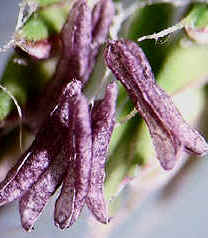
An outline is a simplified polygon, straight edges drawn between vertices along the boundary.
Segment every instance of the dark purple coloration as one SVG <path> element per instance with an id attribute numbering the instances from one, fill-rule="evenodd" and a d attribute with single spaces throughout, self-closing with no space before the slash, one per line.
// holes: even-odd
<path id="1" fill-rule="evenodd" d="M 93 29 L 92 34 L 94 47 L 103 44 L 107 37 L 109 30 L 109 28 L 112 22 L 115 10 L 114 7 L 112 0 L 100 0 L 95 6 L 93 10 L 92 17 L 92 27 Z"/>
<path id="2" fill-rule="evenodd" d="M 114 13 L 114 6 L 112 0 L 102 0 L 97 3 L 95 8 L 92 13 L 85 0 L 79 0 L 74 3 L 67 20 L 60 35 L 62 46 L 62 52 L 56 70 L 54 77 L 48 84 L 45 89 L 29 106 L 30 110 L 26 107 L 24 115 L 24 121 L 36 132 L 38 131 L 36 138 L 31 146 L 21 158 L 17 164 L 8 174 L 6 178 L 0 185 L 0 203 L 1 205 L 21 197 L 20 206 L 20 210 L 22 225 L 26 231 L 30 230 L 41 213 L 44 207 L 59 185 L 63 182 L 61 193 L 56 203 L 54 216 L 56 224 L 63 229 L 72 225 L 78 218 L 82 209 L 85 204 L 89 189 L 91 190 L 88 200 L 88 206 L 97 219 L 104 223 L 108 222 L 103 192 L 105 174 L 104 172 L 105 156 L 114 124 L 116 93 L 116 85 L 113 83 L 108 86 L 105 99 L 97 104 L 93 110 L 91 119 L 87 100 L 81 92 L 93 69 L 99 48 L 104 42 L 107 37 L 109 29 Z M 94 150 L 94 158 L 93 163 L 95 167 L 93 171 L 94 179 L 91 174 L 92 162 L 92 150 Z M 97 203 L 93 204 L 93 194 L 98 198 Z M 92 137 L 91 120 L 93 124 L 94 131 Z M 92 140 L 94 140 L 94 146 L 92 149 Z M 96 186 L 95 190 L 92 186 Z"/>
<path id="3" fill-rule="evenodd" d="M 100 46 L 104 43 L 107 38 L 110 26 L 112 22 L 114 14 L 115 9 L 112 0 L 100 0 L 95 6 L 92 13 L 92 35 L 91 50 L 89 60 L 88 70 L 86 72 L 86 76 L 89 78 L 90 75 L 93 70 L 96 61 L 96 57 L 99 51 Z"/>
<path id="4" fill-rule="evenodd" d="M 36 182 L 40 175 L 46 170 L 50 163 L 57 155 L 60 151 L 62 145 L 64 141 L 64 134 L 65 136 L 70 113 L 67 102 L 63 102 L 63 104 L 58 106 L 53 113 L 53 115 L 50 115 L 41 128 L 34 141 L 28 150 L 24 154 L 20 159 L 15 167 L 11 169 L 6 178 L 0 185 L 1 189 L 0 194 L 0 204 L 2 205 L 15 199 L 23 195 L 26 190 L 30 188 L 33 183 Z"/>
<path id="5" fill-rule="evenodd" d="M 75 180 L 74 161 L 70 161 L 67 172 L 66 176 L 64 179 L 61 192 L 60 195 L 56 201 L 54 213 L 54 217 L 55 225 L 60 228 L 63 229 L 67 228 L 70 224 L 71 218 L 74 212 L 75 194 Z M 73 160 L 73 158 L 70 159 Z"/>
<path id="6" fill-rule="evenodd" d="M 73 72 L 72 77 L 77 79 L 83 81 L 83 83 L 87 81 L 87 78 L 85 77 L 85 73 L 88 67 L 89 56 L 91 49 L 92 34 L 91 15 L 91 10 L 89 9 L 85 0 L 76 1 L 71 10 L 67 21 L 64 26 L 62 31 L 63 51 L 63 56 L 64 54 L 63 60 L 66 61 L 67 66 L 67 70 Z"/>
<path id="7" fill-rule="evenodd" d="M 115 82 L 108 84 L 104 99 L 94 103 L 90 114 L 88 102 L 82 91 L 94 67 L 99 48 L 106 40 L 114 14 L 114 5 L 112 0 L 99 0 L 92 13 L 85 0 L 76 0 L 60 35 L 62 46 L 62 51 L 53 80 L 49 82 L 45 90 L 36 102 L 38 106 L 32 107 L 33 111 L 24 116 L 32 128 L 38 131 L 36 138 L 31 146 L 20 159 L 15 167 L 11 169 L 6 178 L 0 185 L 0 206 L 20 197 L 20 212 L 22 225 L 26 231 L 30 231 L 50 198 L 60 185 L 63 181 L 61 192 L 56 202 L 54 214 L 55 224 L 62 229 L 70 227 L 78 218 L 85 203 L 99 222 L 106 224 L 109 220 L 104 195 L 105 165 L 108 147 L 115 123 L 117 87 Z M 208 152 L 208 146 L 202 136 L 185 122 L 168 95 L 156 85 L 151 68 L 143 52 L 135 43 L 125 40 L 109 41 L 105 52 L 106 63 L 127 90 L 137 109 L 146 122 L 150 131 L 158 158 L 163 168 L 167 170 L 173 168 L 182 150 L 199 155 L 203 155 Z"/>
<path id="8" fill-rule="evenodd" d="M 52 80 L 48 84 L 45 88 L 42 94 L 38 97 L 36 102 L 34 103 L 37 108 L 33 107 L 33 111 L 28 110 L 28 111 L 25 117 L 29 122 L 29 126 L 34 130 L 39 129 L 44 119 L 54 107 L 57 103 L 57 99 L 65 86 L 69 82 L 75 79 L 81 81 L 82 85 L 88 80 L 89 74 L 89 69 L 88 65 L 91 58 L 91 44 L 92 40 L 91 11 L 87 5 L 86 0 L 81 0 L 75 2 L 70 12 L 67 20 L 62 30 L 60 37 L 63 45 L 61 55 L 58 63 L 56 68 L 56 72 Z M 34 110 L 36 111 L 34 115 Z"/>
<path id="9" fill-rule="evenodd" d="M 20 159 L 15 167 L 10 170 L 7 176 L 4 181 L 0 185 L 1 190 L 0 193 L 0 204 L 2 205 L 20 197 L 34 184 L 45 171 L 48 167 L 51 161 L 53 161 L 60 152 L 62 146 L 65 141 L 67 129 L 69 126 L 69 124 L 71 113 L 68 101 L 69 98 L 81 91 L 81 83 L 78 81 L 73 81 L 69 83 L 63 91 L 59 98 L 59 104 L 56 106 L 42 126 L 34 141 L 30 147 L 23 155 Z"/>
<path id="10" fill-rule="evenodd" d="M 69 150 L 73 151 L 74 155 L 69 155 L 70 167 L 68 170 L 66 177 L 64 181 L 61 193 L 56 203 L 55 216 L 55 223 L 62 229 L 66 228 L 70 226 L 77 220 L 82 209 L 85 203 L 85 201 L 88 191 L 91 165 L 92 149 L 92 139 L 90 118 L 89 114 L 89 110 L 87 100 L 82 94 L 78 96 L 69 101 L 72 109 L 73 119 L 73 136 L 72 140 L 67 140 L 65 146 L 69 148 Z M 71 136 L 71 131 L 69 131 L 69 139 Z M 74 141 L 73 145 L 71 141 Z"/>
<path id="11" fill-rule="evenodd" d="M 22 225 L 25 230 L 29 231 L 33 226 L 35 222 L 38 218 L 46 204 L 57 188 L 61 184 L 64 175 L 69 164 L 68 155 L 68 149 L 65 145 L 65 141 L 67 141 L 67 134 L 71 129 L 71 125 L 74 119 L 72 118 L 73 112 L 73 106 L 70 102 L 77 98 L 81 91 L 81 82 L 74 80 L 66 86 L 60 99 L 60 103 L 51 114 L 53 115 L 62 108 L 60 116 L 59 121 L 65 125 L 64 131 L 59 130 L 59 134 L 63 139 L 61 144 L 59 147 L 59 155 L 55 156 L 45 172 L 41 175 L 37 181 L 33 183 L 32 187 L 25 193 L 20 202 L 20 210 Z M 52 130 L 57 129 L 55 124 Z"/>
<path id="12" fill-rule="evenodd" d="M 65 154 L 64 150 L 61 151 L 63 152 L 59 154 L 52 163 L 49 167 L 41 176 L 38 180 L 24 195 L 21 199 L 20 202 L 20 209 L 19 207 L 21 217 L 21 221 L 23 228 L 27 231 L 31 231 L 35 222 L 41 214 L 45 206 L 58 187 L 60 185 L 66 170 L 68 162 L 65 158 Z"/>
<path id="13" fill-rule="evenodd" d="M 55 74 L 53 78 L 46 86 L 40 95 L 33 99 L 33 103 L 29 102 L 24 111 L 24 123 L 26 124 L 36 133 L 47 116 L 57 103 L 57 99 L 66 84 L 74 79 L 81 81 L 83 86 L 87 82 L 96 62 L 96 57 L 99 51 L 99 47 L 103 44 L 107 37 L 110 25 L 111 24 L 114 12 L 114 7 L 112 0 L 100 1 L 97 3 L 93 14 L 85 0 L 80 0 L 75 2 L 64 25 L 60 35 L 60 41 L 62 44 L 60 58 L 56 68 Z"/>
<path id="14" fill-rule="evenodd" d="M 107 209 L 104 198 L 104 190 L 105 168 L 106 154 L 108 146 L 115 122 L 115 115 L 117 92 L 117 87 L 115 83 L 112 83 L 108 85 L 104 99 L 100 101 L 93 107 L 91 119 L 93 134 L 91 135 L 91 129 L 87 102 L 83 96 L 77 97 L 73 103 L 73 125 L 74 136 L 72 136 L 71 131 L 69 131 L 68 138 L 65 146 L 69 150 L 68 154 L 70 165 L 62 187 L 61 193 L 56 203 L 54 218 L 56 225 L 62 229 L 64 229 L 72 225 L 77 219 L 86 200 L 86 202 L 89 208 L 98 220 L 103 223 L 107 223 L 109 220 L 107 216 Z"/>
<path id="15" fill-rule="evenodd" d="M 47 168 L 49 164 L 49 160 L 51 159 L 47 151 L 39 151 L 41 152 L 29 154 L 31 153 L 29 152 L 28 151 L 28 156 L 25 156 L 22 160 L 23 166 L 20 165 L 20 166 L 14 169 L 13 168 L 13 173 L 10 173 L 7 177 L 5 181 L 3 181 L 3 188 L 0 193 L 0 205 L 3 205 L 16 199 L 22 196 L 31 186 Z M 26 161 L 23 160 L 26 159 Z"/>
<path id="16" fill-rule="evenodd" d="M 57 69 L 56 75 L 54 79 L 55 83 L 53 89 L 57 88 L 56 84 L 60 84 L 63 80 L 68 81 L 73 79 L 77 79 L 83 82 L 83 86 L 87 82 L 91 72 L 92 72 L 95 62 L 96 57 L 98 53 L 99 48 L 105 41 L 107 37 L 110 25 L 112 21 L 114 14 L 114 6 L 111 0 L 102 0 L 97 3 L 92 13 L 87 4 L 85 0 L 79 0 L 74 3 L 73 7 L 70 11 L 68 18 L 62 30 L 61 37 L 63 45 L 63 51 Z"/>
<path id="17" fill-rule="evenodd" d="M 75 164 L 75 154 L 73 130 L 74 124 L 72 122 L 68 131 L 66 140 L 64 144 L 64 146 L 66 153 L 66 158 L 64 158 L 68 161 L 68 165 L 67 172 L 64 178 L 62 187 L 61 192 L 57 200 L 56 201 L 54 212 L 54 217 L 55 225 L 60 228 L 64 229 L 68 227 L 70 223 L 71 217 L 74 211 L 75 195 Z"/>
<path id="18" fill-rule="evenodd" d="M 173 103 L 171 98 L 161 89 L 156 84 L 149 64 L 142 50 L 134 43 L 127 40 L 121 40 L 117 41 L 111 41 L 109 42 L 105 51 L 105 59 L 108 66 L 112 71 L 116 77 L 124 86 L 127 90 L 138 111 L 145 120 L 150 131 L 158 158 L 163 168 L 167 170 L 172 169 L 175 165 L 177 158 L 180 157 L 182 151 L 185 150 L 189 153 L 192 153 L 198 155 L 205 155 L 208 151 L 208 146 L 203 137 L 195 130 L 190 127 L 184 120 Z"/>
<path id="19" fill-rule="evenodd" d="M 104 197 L 104 191 L 105 169 L 106 155 L 109 143 L 115 123 L 116 106 L 117 92 L 117 86 L 115 82 L 114 83 L 110 83 L 107 87 L 104 99 L 96 103 L 92 110 L 91 121 L 92 119 L 92 136 L 93 140 L 92 155 L 92 165 L 90 179 L 89 190 L 86 202 L 86 204 L 98 221 L 105 224 L 109 222 L 109 219 L 107 213 L 107 208 Z"/>

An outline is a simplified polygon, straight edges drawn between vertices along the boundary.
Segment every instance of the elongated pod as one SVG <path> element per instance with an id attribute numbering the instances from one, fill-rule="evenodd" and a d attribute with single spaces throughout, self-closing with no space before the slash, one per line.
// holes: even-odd
<path id="1" fill-rule="evenodd" d="M 73 120 L 73 136 L 69 136 L 69 140 L 66 141 L 66 147 L 71 148 L 69 147 L 73 146 L 74 156 L 69 156 L 68 160 L 70 161 L 70 167 L 65 178 L 60 196 L 56 202 L 55 213 L 55 217 L 54 217 L 56 225 L 62 229 L 66 228 L 70 226 L 77 220 L 85 202 L 89 187 L 90 171 L 91 167 L 92 147 L 92 138 L 90 118 L 88 104 L 87 100 L 84 95 L 80 94 L 70 100 L 70 104 L 72 108 Z M 70 137 L 73 137 L 74 144 L 72 146 L 71 142 Z M 71 133 L 71 131 L 68 132 Z"/>
<path id="2" fill-rule="evenodd" d="M 105 59 L 108 66 L 115 75 L 118 80 L 123 84 L 141 116 L 143 117 L 146 122 L 153 140 L 153 143 L 159 160 L 163 168 L 167 170 L 172 169 L 175 165 L 177 158 L 181 156 L 181 152 L 185 150 L 189 153 L 191 153 L 202 156 L 208 152 L 208 145 L 202 136 L 195 130 L 190 127 L 184 120 L 173 103 L 171 98 L 161 89 L 157 85 L 155 82 L 153 73 L 151 71 L 150 65 L 141 48 L 138 47 L 137 44 L 127 40 L 121 40 L 117 41 L 111 41 L 109 42 L 105 51 Z"/>
<path id="3" fill-rule="evenodd" d="M 60 185 L 66 170 L 68 162 L 65 158 L 64 152 L 61 152 L 56 158 L 53 162 L 47 169 L 40 177 L 36 183 L 26 192 L 22 198 L 21 198 L 19 207 L 21 219 L 21 221 L 23 228 L 27 231 L 31 231 L 36 221 L 41 214 L 44 208 L 48 202 L 51 197 Z"/>
<path id="4" fill-rule="evenodd" d="M 92 123 L 92 137 L 93 141 L 92 152 L 92 166 L 90 178 L 89 191 L 87 197 L 86 204 L 98 221 L 105 224 L 108 223 L 109 219 L 107 213 L 107 208 L 104 197 L 104 191 L 105 169 L 106 156 L 108 147 L 113 130 L 115 124 L 116 108 L 117 90 L 117 86 L 115 82 L 108 84 L 105 95 L 104 99 L 100 101 L 93 107 L 91 115 Z"/>
<path id="5" fill-rule="evenodd" d="M 43 124 L 41 128 L 34 141 L 30 147 L 23 155 L 20 159 L 15 167 L 11 169 L 4 181 L 0 185 L 1 189 L 0 194 L 0 205 L 10 202 L 22 196 L 38 179 L 41 175 L 46 170 L 53 159 L 57 156 L 60 151 L 65 140 L 67 129 L 69 126 L 69 124 L 71 113 L 68 101 L 69 96 L 75 93 L 79 89 L 80 91 L 81 85 L 77 80 L 75 84 L 74 82 L 68 84 L 62 92 L 59 98 L 59 102 L 46 120 Z"/>

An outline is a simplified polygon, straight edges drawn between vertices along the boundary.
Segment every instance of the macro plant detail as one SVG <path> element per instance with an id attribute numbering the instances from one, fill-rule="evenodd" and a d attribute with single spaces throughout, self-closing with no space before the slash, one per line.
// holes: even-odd
<path id="1" fill-rule="evenodd" d="M 112 220 L 108 210 L 109 200 L 105 195 L 105 180 L 111 179 L 108 167 L 113 160 L 114 155 L 119 147 L 119 139 L 114 143 L 116 147 L 109 153 L 109 147 L 114 139 L 114 134 L 118 129 L 118 103 L 120 99 L 121 85 L 125 87 L 125 93 L 133 104 L 141 117 L 146 123 L 156 152 L 155 156 L 164 170 L 172 170 L 185 152 L 198 156 L 205 156 L 208 152 L 208 145 L 202 135 L 185 121 L 169 95 L 159 85 L 156 81 L 151 65 L 142 48 L 132 40 L 121 37 L 117 39 L 110 39 L 116 29 L 114 21 L 119 12 L 112 0 L 98 0 L 90 6 L 90 1 L 77 0 L 71 2 L 70 7 L 61 3 L 59 10 L 67 13 L 65 18 L 59 26 L 60 30 L 58 34 L 45 40 L 39 40 L 34 44 L 33 40 L 20 40 L 24 27 L 24 23 L 16 37 L 16 46 L 20 55 L 27 53 L 26 60 L 33 63 L 51 59 L 56 54 L 55 70 L 39 92 L 24 104 L 22 123 L 35 135 L 35 139 L 20 157 L 15 166 L 11 168 L 6 177 L 0 184 L 0 202 L 1 206 L 18 199 L 22 227 L 27 231 L 31 231 L 47 203 L 60 187 L 60 192 L 56 200 L 54 210 L 54 221 L 56 226 L 62 229 L 70 228 L 78 219 L 85 204 L 99 223 L 107 224 Z M 2 137 L 12 128 L 18 126 L 18 117 L 15 113 L 2 119 Z M 103 77 L 96 78 L 97 63 L 102 59 L 101 66 L 104 70 Z M 190 14 L 180 25 L 180 30 L 183 26 L 186 31 L 191 31 L 187 24 L 190 20 Z M 126 144 L 131 143 L 131 136 L 125 142 L 125 127 L 119 138 Z M 98 88 L 91 89 L 93 76 L 100 84 Z M 125 179 L 131 178 L 127 171 L 118 183 L 118 188 Z M 44 6 L 40 6 L 33 11 L 45 11 Z M 137 166 L 142 166 L 142 161 L 136 161 Z M 86 96 L 86 91 L 91 94 L 90 99 Z M 113 191 L 111 198 L 117 193 Z M 134 154 L 134 149 L 128 153 Z M 28 19 L 33 17 L 32 12 Z M 60 4 L 54 4 L 55 8 Z"/>
<path id="2" fill-rule="evenodd" d="M 185 123 L 182 117 L 174 105 L 170 97 L 161 89 L 156 84 L 150 66 L 145 56 L 140 48 L 134 43 L 129 41 L 121 40 L 122 41 L 110 42 L 108 44 L 105 53 L 106 62 L 117 78 L 124 85 L 137 109 L 146 122 L 150 131 L 158 158 L 163 168 L 168 170 L 173 168 L 182 150 L 198 155 L 205 155 L 208 151 L 208 146 L 204 138 L 200 136 L 198 132 Z"/>
<path id="3" fill-rule="evenodd" d="M 33 129 L 38 131 L 36 138 L 31 146 L 20 159 L 17 165 L 8 174 L 6 178 L 1 184 L 0 200 L 2 205 L 15 199 L 20 198 L 20 212 L 22 225 L 25 230 L 30 231 L 49 199 L 54 193 L 63 181 L 62 190 L 56 204 L 54 217 L 56 225 L 63 229 L 69 227 L 77 220 L 86 200 L 87 205 L 98 220 L 104 223 L 108 222 L 107 214 L 103 191 L 105 174 L 104 169 L 106 153 L 115 122 L 115 113 L 117 89 L 115 82 L 107 85 L 105 98 L 94 105 L 91 110 L 91 116 L 86 97 L 81 93 L 81 89 L 86 82 L 92 69 L 99 46 L 103 43 L 107 35 L 110 24 L 113 15 L 105 12 L 108 10 L 113 13 L 113 6 L 111 1 L 100 1 L 95 7 L 94 12 L 91 12 L 85 1 L 76 1 L 72 9 L 68 19 L 62 30 L 63 52 L 57 65 L 56 73 L 52 82 L 46 86 L 46 94 L 40 96 L 37 100 L 41 105 L 39 109 L 36 113 L 38 120 Z M 91 13 L 93 17 L 91 20 Z"/>

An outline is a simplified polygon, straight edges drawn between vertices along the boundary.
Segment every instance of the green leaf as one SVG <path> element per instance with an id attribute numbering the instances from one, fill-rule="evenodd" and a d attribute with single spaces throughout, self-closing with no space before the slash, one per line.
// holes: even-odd
<path id="1" fill-rule="evenodd" d="M 10 58 L 1 77 L 0 84 L 8 89 L 17 100 L 21 106 L 25 105 L 34 95 L 37 95 L 44 86 L 48 80 L 50 80 L 55 70 L 57 59 L 53 58 L 53 59 L 37 62 L 31 61 L 27 58 L 26 65 L 17 63 L 17 59 L 22 60 L 15 52 Z M 0 121 L 5 119 L 12 111 L 14 108 L 14 104 L 11 99 L 7 94 L 0 90 Z"/>
<path id="2" fill-rule="evenodd" d="M 186 23 L 194 28 L 200 28 L 207 27 L 208 25 L 208 4 L 198 3 L 199 4 L 194 4 L 191 9 L 186 18 Z"/>
<path id="3" fill-rule="evenodd" d="M 61 4 L 67 0 L 32 0 L 32 1 L 37 3 L 39 7 L 40 6 L 41 7 L 46 6 L 57 3 L 60 3 Z"/>
<path id="4" fill-rule="evenodd" d="M 191 43 L 185 38 L 181 38 L 176 45 L 171 49 L 169 54 L 165 60 L 163 64 L 162 68 L 157 77 L 158 83 L 163 89 L 169 93 L 173 93 L 177 91 L 198 80 L 202 79 L 208 75 L 208 46 L 203 46 Z"/>
<path id="5" fill-rule="evenodd" d="M 0 82 L 3 86 L 7 88 L 17 100 L 20 105 L 22 105 L 26 102 L 27 98 L 27 94 L 26 91 L 29 85 L 28 86 L 28 81 L 27 77 L 29 77 L 29 72 L 30 70 L 26 67 L 25 66 L 14 63 L 14 58 L 17 56 L 15 55 L 10 58 L 10 59 L 6 67 Z M 14 106 L 12 101 L 10 97 L 5 93 L 2 91 L 0 91 L 0 120 L 2 120 L 10 113 Z"/>
<path id="6" fill-rule="evenodd" d="M 208 42 L 208 4 L 203 4 L 197 3 L 199 4 L 194 4 L 192 8 L 189 13 L 185 19 L 185 24 L 186 24 L 185 28 L 187 33 L 190 38 L 201 44 L 207 44 Z"/>
<path id="7" fill-rule="evenodd" d="M 105 190 L 106 200 L 110 200 L 116 196 L 122 186 L 122 181 L 127 177 L 134 177 L 137 169 L 134 164 L 138 164 L 142 163 L 135 154 L 135 143 L 137 140 L 137 134 L 139 127 L 139 123 L 140 119 L 136 115 L 132 120 L 127 122 L 127 125 L 125 125 L 125 129 L 123 131 L 122 136 L 118 142 L 116 146 L 112 152 L 106 165 L 106 173 Z M 116 131 L 113 132 L 116 133 Z"/>
<path id="8" fill-rule="evenodd" d="M 47 39 L 52 36 L 57 34 L 61 31 L 62 27 L 65 22 L 69 10 L 69 6 L 63 5 L 50 5 L 50 6 L 43 8 L 41 8 L 32 15 L 25 24 L 16 34 L 16 37 L 19 41 L 19 39 L 23 39 L 26 41 L 38 41 L 42 40 Z"/>

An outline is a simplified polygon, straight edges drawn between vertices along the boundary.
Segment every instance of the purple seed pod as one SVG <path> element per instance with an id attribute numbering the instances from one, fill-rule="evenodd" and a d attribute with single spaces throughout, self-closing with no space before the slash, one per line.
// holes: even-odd
<path id="1" fill-rule="evenodd" d="M 85 73 L 88 67 L 88 62 L 91 48 L 90 46 L 92 39 L 91 11 L 87 5 L 86 0 L 80 0 L 76 1 L 71 10 L 67 21 L 64 26 L 62 31 L 63 51 L 64 59 L 68 61 L 68 70 L 73 71 L 73 77 L 77 79 L 82 80 L 85 82 L 86 78 L 85 77 Z"/>
<path id="2" fill-rule="evenodd" d="M 99 45 L 103 44 L 107 37 L 109 30 L 109 28 L 112 22 L 115 11 L 113 2 L 111 1 L 113 0 L 100 0 L 95 6 L 93 10 L 92 17 L 92 27 L 93 29 L 92 34 L 93 44 L 96 45 L 101 46 Z"/>
<path id="3" fill-rule="evenodd" d="M 0 192 L 5 189 L 8 185 L 15 177 L 18 173 L 19 171 L 22 167 L 27 159 L 31 154 L 31 152 L 26 151 L 17 162 L 14 167 L 11 168 L 8 172 L 5 178 L 0 184 Z"/>
<path id="4" fill-rule="evenodd" d="M 68 162 L 65 158 L 65 155 L 63 150 L 56 158 L 48 168 L 41 176 L 38 180 L 24 195 L 21 199 L 20 202 L 19 207 L 21 219 L 21 221 L 23 228 L 27 231 L 31 231 L 36 221 L 41 214 L 43 210 L 50 198 L 55 192 L 61 183 L 63 178 L 66 171 L 67 166 Z"/>
<path id="5" fill-rule="evenodd" d="M 68 83 L 59 98 L 59 103 L 51 113 L 50 116 L 56 119 L 53 124 L 53 128 L 50 128 L 52 132 L 58 130 L 57 134 L 53 134 L 54 138 L 49 139 L 48 143 L 52 144 L 54 148 L 53 149 L 57 148 L 57 153 L 53 155 L 51 162 L 44 173 L 37 179 L 29 189 L 23 196 L 20 202 L 20 212 L 21 216 L 22 224 L 25 230 L 29 231 L 33 226 L 35 222 L 41 213 L 44 207 L 59 185 L 60 185 L 69 163 L 68 156 L 68 149 L 62 145 L 64 145 L 68 135 L 67 131 L 71 128 L 72 120 L 72 108 L 69 102 L 71 98 L 75 97 L 81 93 L 81 87 L 82 85 L 80 81 L 74 80 L 72 82 Z M 53 141 L 57 137 L 62 137 L 59 145 L 54 144 Z M 62 131 L 60 127 L 57 127 L 57 123 L 64 124 Z M 46 141 L 49 138 L 45 138 Z"/>
<path id="6" fill-rule="evenodd" d="M 1 190 L 0 193 L 0 205 L 10 202 L 22 196 L 38 179 L 45 171 L 48 167 L 51 161 L 56 157 L 60 150 L 65 140 L 67 129 L 69 126 L 69 124 L 71 113 L 68 101 L 68 98 L 77 93 L 81 91 L 81 83 L 78 81 L 73 81 L 67 85 L 59 99 L 59 103 L 54 109 L 41 128 L 34 141 L 30 147 L 23 155 L 20 159 L 15 167 L 11 169 L 4 181 L 0 185 Z"/>
<path id="7" fill-rule="evenodd" d="M 93 136 L 92 163 L 91 174 L 90 178 L 89 191 L 87 197 L 86 203 L 88 207 L 99 222 L 106 224 L 110 221 L 107 215 L 107 208 L 104 197 L 104 191 L 105 169 L 106 155 L 109 143 L 113 130 L 115 124 L 116 108 L 117 90 L 117 86 L 114 81 L 107 86 L 105 95 L 104 99 L 100 101 L 93 107 L 91 116 L 92 122 L 92 138 Z"/>
<path id="8" fill-rule="evenodd" d="M 70 12 L 67 20 L 62 30 L 60 38 L 63 44 L 62 54 L 57 65 L 55 74 L 53 78 L 46 86 L 44 90 L 41 95 L 37 98 L 34 106 L 36 112 L 34 115 L 34 110 L 30 110 L 26 111 L 25 117 L 30 127 L 35 131 L 39 129 L 44 119 L 57 103 L 57 99 L 59 95 L 65 84 L 75 79 L 80 80 L 83 84 L 87 81 L 93 67 L 93 65 L 89 71 L 89 63 L 91 55 L 92 30 L 92 26 L 91 11 L 87 4 L 85 0 L 80 0 L 75 2 Z"/>
<path id="9" fill-rule="evenodd" d="M 48 167 L 50 162 L 59 151 L 61 146 L 63 142 L 63 138 L 61 133 L 55 130 L 49 121 L 46 129 L 45 127 L 37 136 L 35 140 L 31 146 L 27 151 L 20 159 L 20 162 L 12 170 L 8 175 L 2 185 L 3 190 L 0 191 L 0 205 L 10 202 L 22 196 L 31 186 Z M 63 134 L 65 132 L 62 130 Z M 51 139 L 53 140 L 51 143 Z"/>
<path id="10" fill-rule="evenodd" d="M 112 71 L 116 77 L 124 86 L 127 90 L 136 108 L 146 122 L 152 137 L 157 156 L 162 166 L 165 170 L 169 170 L 174 167 L 177 159 L 181 156 L 181 152 L 184 150 L 189 153 L 202 156 L 208 152 L 208 145 L 202 136 L 195 130 L 190 127 L 184 120 L 173 103 L 171 98 L 161 89 L 156 84 L 148 61 L 140 48 L 135 43 L 125 40 L 121 40 L 117 41 L 110 41 L 107 45 L 105 52 L 105 59 L 108 66 Z"/>
<path id="11" fill-rule="evenodd" d="M 86 77 L 89 78 L 95 64 L 97 55 L 100 47 L 105 41 L 107 38 L 110 26 L 112 22 L 115 10 L 114 9 L 114 5 L 112 1 L 113 0 L 100 0 L 95 6 L 93 10 L 92 17 L 92 38 L 90 55 L 88 69 L 86 72 Z"/>
<path id="12" fill-rule="evenodd" d="M 79 98 L 78 96 L 72 103 L 73 107 L 73 115 L 75 144 L 75 183 L 75 194 L 74 211 L 71 217 L 70 225 L 72 225 L 77 219 L 85 203 L 85 200 L 88 192 L 89 186 L 89 182 L 91 166 L 92 152 L 92 139 L 91 124 L 88 105 L 87 99 L 81 94 Z"/>
<path id="13" fill-rule="evenodd" d="M 70 135 L 71 133 L 70 129 L 68 138 L 65 143 L 65 147 L 71 150 L 70 148 L 73 147 L 72 151 L 74 151 L 72 156 L 69 155 L 68 161 L 70 161 L 70 166 L 67 172 L 62 188 L 61 193 L 56 203 L 55 212 L 55 222 L 62 230 L 72 225 L 78 218 L 81 211 L 84 206 L 89 187 L 89 182 L 91 165 L 92 147 L 92 141 L 91 126 L 88 106 L 87 99 L 81 94 L 70 100 L 70 104 L 72 108 L 73 120 L 72 119 L 73 132 L 73 136 Z"/>
<path id="14" fill-rule="evenodd" d="M 69 161 L 66 175 L 65 176 L 62 187 L 61 192 L 57 200 L 56 200 L 54 212 L 54 217 L 55 225 L 60 228 L 64 229 L 68 227 L 70 222 L 70 218 L 74 211 L 75 193 L 75 167 L 74 169 L 75 163 L 74 164 L 75 155 L 74 140 L 73 135 L 74 131 L 73 130 L 73 124 L 75 123 L 71 123 L 68 132 L 65 143 L 64 142 L 66 160 Z"/>
<path id="15" fill-rule="evenodd" d="M 75 187 L 75 170 L 74 166 L 75 164 L 73 160 L 75 158 L 71 158 L 72 161 L 69 162 L 69 167 L 68 165 L 67 173 L 64 179 L 60 195 L 56 201 L 54 213 L 54 217 L 55 225 L 61 229 L 65 229 L 65 228 L 69 227 L 72 215 L 74 212 L 75 196 L 76 192 Z"/>

